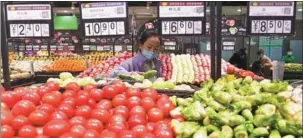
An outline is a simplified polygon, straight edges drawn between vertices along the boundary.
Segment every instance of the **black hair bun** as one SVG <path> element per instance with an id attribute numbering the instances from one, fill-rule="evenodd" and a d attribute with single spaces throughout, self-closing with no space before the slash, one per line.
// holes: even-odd
<path id="1" fill-rule="evenodd" d="M 137 33 L 137 36 L 136 37 L 138 41 L 139 39 L 140 43 L 144 42 L 143 43 L 147 40 L 143 40 L 149 38 L 149 35 L 158 35 L 157 22 L 158 24 L 157 19 L 155 19 L 153 20 L 148 21 L 140 27 Z"/>

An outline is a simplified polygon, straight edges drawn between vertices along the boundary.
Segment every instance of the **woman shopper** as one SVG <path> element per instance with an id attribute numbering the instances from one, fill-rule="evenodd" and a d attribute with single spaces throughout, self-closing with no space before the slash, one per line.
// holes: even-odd
<path id="1" fill-rule="evenodd" d="M 282 61 L 286 63 L 295 63 L 295 59 L 293 55 L 292 54 L 292 49 L 290 49 L 287 51 L 287 55 L 283 56 Z"/>

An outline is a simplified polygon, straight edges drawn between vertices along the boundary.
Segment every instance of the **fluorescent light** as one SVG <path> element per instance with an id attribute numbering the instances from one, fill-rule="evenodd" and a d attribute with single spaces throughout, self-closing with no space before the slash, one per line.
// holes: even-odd
<path id="1" fill-rule="evenodd" d="M 62 12 L 66 13 L 69 11 L 65 10 Z"/>
<path id="2" fill-rule="evenodd" d="M 302 8 L 298 9 L 297 11 L 301 12 L 302 10 Z"/>
<path id="3" fill-rule="evenodd" d="M 238 9 L 237 12 L 241 12 L 241 9 Z"/>
<path id="4" fill-rule="evenodd" d="M 208 9 L 205 11 L 210 12 L 210 10 Z"/>

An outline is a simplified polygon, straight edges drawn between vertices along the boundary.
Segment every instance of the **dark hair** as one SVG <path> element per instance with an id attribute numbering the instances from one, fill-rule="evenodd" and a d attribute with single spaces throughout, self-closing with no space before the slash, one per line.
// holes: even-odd
<path id="1" fill-rule="evenodd" d="M 247 48 L 242 48 L 238 51 L 242 54 L 245 53 L 246 49 Z"/>
<path id="2" fill-rule="evenodd" d="M 259 52 L 258 50 L 257 55 L 264 54 L 264 50 L 263 49 L 259 49 Z"/>
<path id="3" fill-rule="evenodd" d="M 140 44 L 144 44 L 147 40 L 148 38 L 153 37 L 159 37 L 158 33 L 154 30 L 152 29 L 148 29 L 150 30 L 144 30 L 146 31 L 142 32 L 141 36 L 138 38 L 140 43 Z"/>

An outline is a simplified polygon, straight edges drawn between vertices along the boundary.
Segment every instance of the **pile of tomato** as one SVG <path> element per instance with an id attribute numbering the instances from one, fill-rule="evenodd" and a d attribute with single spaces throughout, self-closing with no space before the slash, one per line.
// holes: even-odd
<path id="1" fill-rule="evenodd" d="M 169 112 L 175 108 L 174 104 L 170 101 L 168 96 L 164 94 L 160 94 L 155 90 L 150 88 L 142 90 L 135 88 L 127 88 L 123 82 L 119 81 L 115 81 L 99 90 L 95 85 L 87 85 L 82 89 L 75 83 L 71 83 L 66 86 L 63 93 L 59 92 L 60 86 L 56 83 L 48 81 L 45 85 L 35 89 L 25 88 L 17 88 L 12 91 L 2 92 L 1 113 L 1 138 L 62 138 L 174 138 L 174 133 L 170 126 L 171 118 Z"/>

